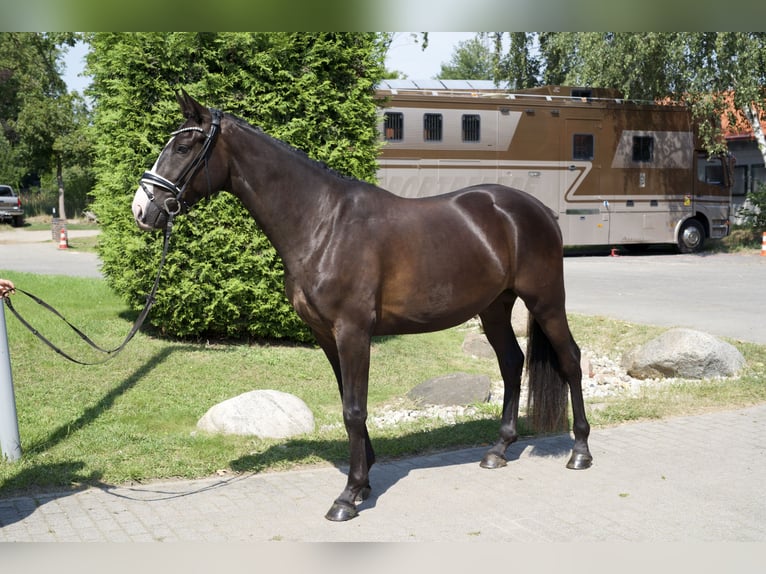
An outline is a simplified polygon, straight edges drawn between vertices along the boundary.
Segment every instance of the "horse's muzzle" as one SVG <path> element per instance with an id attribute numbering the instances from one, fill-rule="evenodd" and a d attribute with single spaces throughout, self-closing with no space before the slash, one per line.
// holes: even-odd
<path id="1" fill-rule="evenodd" d="M 139 227 L 146 230 L 163 229 L 167 227 L 169 216 L 168 212 L 157 206 L 153 201 L 149 201 L 145 206 L 140 218 L 135 218 Z"/>
<path id="2" fill-rule="evenodd" d="M 140 229 L 147 231 L 158 229 L 165 229 L 168 223 L 169 213 L 153 201 L 142 184 L 137 190 L 132 205 L 132 210 L 136 223 Z"/>

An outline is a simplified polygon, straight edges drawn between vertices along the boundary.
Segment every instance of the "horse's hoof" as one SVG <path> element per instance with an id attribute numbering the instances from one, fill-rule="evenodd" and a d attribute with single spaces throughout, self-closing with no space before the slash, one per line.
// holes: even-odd
<path id="1" fill-rule="evenodd" d="M 572 453 L 572 454 L 566 466 L 569 469 L 580 470 L 589 469 L 592 465 L 592 456 L 589 454 L 576 453 Z"/>
<path id="2" fill-rule="evenodd" d="M 495 469 L 504 467 L 507 465 L 507 461 L 505 458 L 494 453 L 488 452 L 483 458 L 480 463 L 480 467 L 488 469 Z"/>
<path id="3" fill-rule="evenodd" d="M 342 522 L 350 520 L 358 516 L 358 512 L 354 506 L 341 503 L 335 502 L 325 516 L 327 520 L 335 522 Z"/>

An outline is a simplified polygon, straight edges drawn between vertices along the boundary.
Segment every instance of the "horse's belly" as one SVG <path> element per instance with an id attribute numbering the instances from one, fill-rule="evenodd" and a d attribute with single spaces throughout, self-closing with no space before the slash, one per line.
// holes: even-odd
<path id="1" fill-rule="evenodd" d="M 388 335 L 411 334 L 432 332 L 447 329 L 461 324 L 465 322 L 476 314 L 468 314 L 466 315 L 455 315 L 439 317 L 409 317 L 388 315 L 377 323 L 373 334 L 377 336 Z"/>
<path id="2" fill-rule="evenodd" d="M 411 293 L 409 297 L 399 300 L 393 299 L 383 300 L 376 325 L 376 334 L 384 335 L 429 332 L 445 329 L 463 323 L 485 309 L 499 294 L 498 292 L 484 293 L 480 296 L 462 291 L 455 291 L 455 287 L 448 284 L 443 284 Z"/>

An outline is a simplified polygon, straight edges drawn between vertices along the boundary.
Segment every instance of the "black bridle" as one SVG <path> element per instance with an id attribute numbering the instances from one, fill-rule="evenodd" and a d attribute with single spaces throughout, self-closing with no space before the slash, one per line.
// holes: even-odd
<path id="1" fill-rule="evenodd" d="M 172 221 L 174 217 L 183 211 L 187 211 L 189 206 L 183 199 L 188 184 L 204 164 L 208 180 L 208 196 L 212 191 L 208 169 L 208 160 L 219 133 L 222 114 L 220 110 L 210 108 L 211 118 L 210 132 L 206 133 L 202 128 L 195 126 L 182 128 L 171 133 L 171 139 L 165 147 L 168 148 L 177 134 L 193 131 L 205 134 L 206 138 L 200 150 L 192 161 L 184 169 L 174 183 L 151 170 L 145 171 L 140 179 L 140 184 L 150 201 L 150 205 L 154 206 L 157 212 L 153 214 L 155 223 L 162 214 L 168 218 L 167 227 L 172 226 Z M 155 201 L 155 196 L 147 184 L 167 190 L 172 196 L 166 198 L 160 206 Z M 144 216 L 144 223 L 151 213 L 148 209 Z"/>

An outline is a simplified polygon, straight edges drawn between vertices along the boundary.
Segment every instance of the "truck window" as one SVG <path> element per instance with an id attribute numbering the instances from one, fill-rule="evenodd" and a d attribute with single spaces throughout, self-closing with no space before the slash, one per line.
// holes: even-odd
<path id="1" fill-rule="evenodd" d="M 761 184 L 766 184 L 766 167 L 763 165 L 753 165 L 751 171 L 751 175 L 750 190 L 757 190 Z"/>
<path id="2" fill-rule="evenodd" d="M 654 138 L 651 136 L 633 136 L 633 149 L 632 158 L 634 162 L 651 162 L 653 159 L 653 150 Z"/>
<path id="3" fill-rule="evenodd" d="M 480 142 L 480 116 L 476 114 L 466 114 L 462 116 L 462 142 Z"/>
<path id="4" fill-rule="evenodd" d="M 724 183 L 723 168 L 720 158 L 715 158 L 708 160 L 705 155 L 699 155 L 697 163 L 697 173 L 699 181 L 710 184 L 721 185 Z"/>
<path id="5" fill-rule="evenodd" d="M 401 141 L 403 138 L 403 114 L 399 112 L 386 112 L 384 115 L 384 137 L 386 141 Z"/>
<path id="6" fill-rule="evenodd" d="M 594 136 L 591 134 L 577 134 L 573 134 L 573 151 L 572 156 L 573 160 L 585 160 L 589 161 L 594 159 Z"/>
<path id="7" fill-rule="evenodd" d="M 426 141 L 442 141 L 442 114 L 427 113 L 423 115 L 424 139 Z"/>

